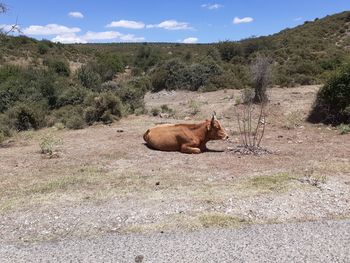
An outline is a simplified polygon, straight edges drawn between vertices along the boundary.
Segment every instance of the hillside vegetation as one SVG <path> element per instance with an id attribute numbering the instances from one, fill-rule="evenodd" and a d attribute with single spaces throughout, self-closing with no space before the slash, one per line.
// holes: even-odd
<path id="1" fill-rule="evenodd" d="M 209 91 L 226 88 L 242 89 L 250 85 L 249 65 L 259 54 L 269 57 L 273 63 L 273 84 L 284 86 L 314 84 L 321 83 L 350 56 L 350 12 L 344 12 L 309 22 L 292 29 L 287 29 L 270 36 L 249 38 L 236 42 L 227 41 L 211 44 L 133 43 L 93 44 L 82 44 L 66 45 L 45 40 L 39 41 L 23 36 L 14 37 L 2 36 L 0 42 L 0 138 L 11 134 L 11 130 L 23 130 L 53 125 L 60 123 L 69 128 L 81 128 L 97 121 L 107 123 L 131 113 L 144 113 L 143 100 L 144 94 L 148 91 L 183 89 L 195 91 Z"/>

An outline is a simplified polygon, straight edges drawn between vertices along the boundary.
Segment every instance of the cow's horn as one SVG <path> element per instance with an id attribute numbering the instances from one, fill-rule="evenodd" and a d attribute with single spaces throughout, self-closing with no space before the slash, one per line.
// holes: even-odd
<path id="1" fill-rule="evenodd" d="M 216 113 L 217 112 L 213 111 L 212 119 L 216 119 Z"/>

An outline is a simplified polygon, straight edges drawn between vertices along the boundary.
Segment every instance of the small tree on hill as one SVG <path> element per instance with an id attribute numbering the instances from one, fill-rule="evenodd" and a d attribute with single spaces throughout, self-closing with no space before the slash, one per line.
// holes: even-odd
<path id="1" fill-rule="evenodd" d="M 271 82 L 271 60 L 267 57 L 262 55 L 258 55 L 252 63 L 250 67 L 251 79 L 253 88 L 255 92 L 255 94 L 253 100 L 254 103 L 265 103 L 268 101 L 268 97 L 266 91 Z"/>

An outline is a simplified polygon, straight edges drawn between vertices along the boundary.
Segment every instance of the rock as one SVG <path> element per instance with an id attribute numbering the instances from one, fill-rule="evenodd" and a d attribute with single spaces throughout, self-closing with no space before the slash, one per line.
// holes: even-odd
<path id="1" fill-rule="evenodd" d="M 144 256 L 143 255 L 139 255 L 135 257 L 135 261 L 136 263 L 140 263 L 143 262 Z"/>
<path id="2" fill-rule="evenodd" d="M 160 113 L 159 116 L 161 118 L 168 118 L 171 116 L 167 113 Z"/>
<path id="3" fill-rule="evenodd" d="M 186 116 L 184 119 L 185 120 L 191 120 L 191 117 Z"/>
<path id="4" fill-rule="evenodd" d="M 124 130 L 122 129 L 117 129 L 117 132 L 120 133 L 124 132 Z"/>
<path id="5" fill-rule="evenodd" d="M 160 182 L 156 182 L 155 185 L 158 185 L 156 186 L 160 185 Z"/>

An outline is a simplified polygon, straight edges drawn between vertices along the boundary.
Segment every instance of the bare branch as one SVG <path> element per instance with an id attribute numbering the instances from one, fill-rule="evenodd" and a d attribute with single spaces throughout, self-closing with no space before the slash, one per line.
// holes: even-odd
<path id="1" fill-rule="evenodd" d="M 11 25 L 10 27 L 6 29 L 7 28 L 0 28 L 0 37 L 3 37 L 9 35 L 9 34 L 14 32 L 18 33 L 22 33 L 18 25 L 18 19 L 17 17 L 15 24 Z M 0 3 L 0 14 L 2 13 L 6 13 L 8 10 L 7 6 L 3 3 Z"/>
<path id="2" fill-rule="evenodd" d="M 0 13 L 6 13 L 8 10 L 7 6 L 3 3 L 0 3 Z"/>

